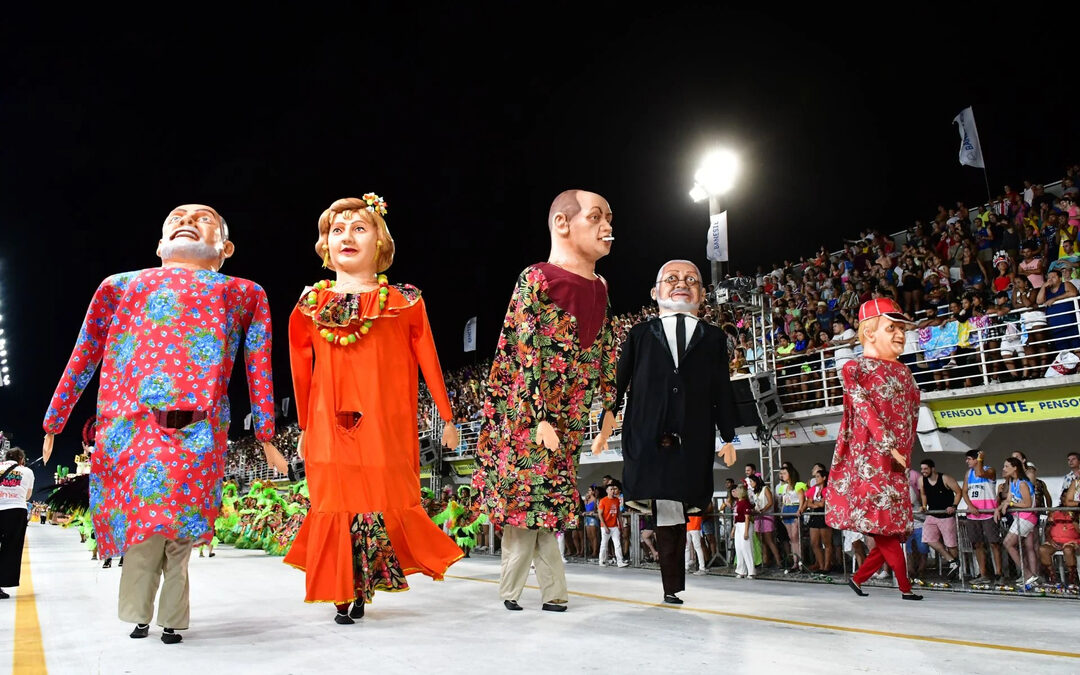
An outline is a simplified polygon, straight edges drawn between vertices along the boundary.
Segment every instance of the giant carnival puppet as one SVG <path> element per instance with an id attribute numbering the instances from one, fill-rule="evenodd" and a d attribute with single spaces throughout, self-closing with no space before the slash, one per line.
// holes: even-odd
<path id="1" fill-rule="evenodd" d="M 306 602 L 331 602 L 337 607 L 336 623 L 349 624 L 362 617 L 376 590 L 399 591 L 408 589 L 406 575 L 419 572 L 439 580 L 451 564 L 462 557 L 462 551 L 433 523 L 420 502 L 418 415 L 418 366 L 445 423 L 441 439 L 447 447 L 457 447 L 458 437 L 421 291 L 410 285 L 390 285 L 384 273 L 394 260 L 394 243 L 385 221 L 386 201 L 370 192 L 361 198 L 338 199 L 320 215 L 316 250 L 325 267 L 335 272 L 335 279 L 322 281 L 304 290 L 289 319 L 289 340 L 292 374 L 311 507 L 284 561 L 306 572 Z"/>
<path id="2" fill-rule="evenodd" d="M 91 461 L 90 508 L 100 557 L 126 556 L 119 591 L 119 618 L 137 624 L 130 637 L 146 638 L 153 615 L 155 592 L 163 575 L 157 622 L 164 628 L 163 642 L 178 643 L 189 622 L 187 566 L 193 544 L 211 540 L 220 504 L 229 420 L 228 385 L 239 344 L 245 344 L 245 367 L 255 428 L 268 459 L 278 470 L 286 470 L 284 459 L 269 442 L 274 433 L 270 313 L 264 289 L 250 281 L 223 275 L 217 271 L 234 250 L 225 221 L 212 207 L 187 203 L 172 210 L 164 222 L 157 251 L 162 266 L 107 277 L 95 292 L 73 351 L 45 416 L 44 461 L 51 455 L 54 435 L 63 431 L 74 406 L 98 367 L 102 363 L 96 418 L 96 448 Z"/>
<path id="3" fill-rule="evenodd" d="M 579 456 L 593 401 L 599 396 L 604 411 L 602 424 L 608 435 L 614 427 L 616 354 L 606 281 L 595 272 L 596 262 L 610 252 L 613 240 L 611 207 L 601 195 L 580 190 L 567 190 L 554 199 L 547 218 L 552 247 L 548 261 L 531 265 L 520 272 L 502 327 L 493 364 L 486 385 L 473 485 L 479 492 L 478 505 L 502 531 L 502 572 L 499 595 L 508 610 L 522 610 L 518 601 L 533 564 L 540 587 L 544 611 L 566 611 L 568 598 L 564 568 L 555 533 L 563 532 L 577 519 L 580 500 L 576 483 Z"/>
<path id="4" fill-rule="evenodd" d="M 910 370 L 898 360 L 905 347 L 905 328 L 912 323 L 893 300 L 881 297 L 862 304 L 859 311 L 858 338 L 863 347 L 863 355 L 844 364 L 841 374 L 843 385 L 843 414 L 825 496 L 827 525 L 834 529 L 855 531 L 872 537 L 876 545 L 849 581 L 850 588 L 859 596 L 869 595 L 861 587 L 885 562 L 892 568 L 903 600 L 921 600 L 922 596 L 912 592 L 902 544 L 913 530 L 913 508 L 908 483 L 908 468 L 916 435 L 920 394 Z"/>
<path id="5" fill-rule="evenodd" d="M 654 515 L 665 603 L 682 604 L 676 594 L 684 589 L 687 514 L 704 512 L 712 501 L 714 452 L 717 432 L 726 441 L 721 453 L 730 467 L 734 462 L 735 411 L 724 330 L 696 318 L 705 294 L 698 266 L 688 260 L 672 260 L 660 267 L 650 296 L 658 305 L 660 317 L 635 325 L 623 341 L 617 369 L 617 405 L 629 388 L 622 432 L 623 488 L 627 506 Z M 603 433 L 593 441 L 594 454 L 603 450 L 608 438 Z"/>

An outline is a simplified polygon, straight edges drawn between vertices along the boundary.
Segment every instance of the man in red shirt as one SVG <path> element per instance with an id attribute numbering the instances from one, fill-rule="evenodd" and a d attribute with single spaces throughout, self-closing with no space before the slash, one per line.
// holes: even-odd
<path id="1" fill-rule="evenodd" d="M 629 566 L 623 556 L 619 523 L 619 514 L 621 505 L 619 497 L 619 486 L 613 482 L 607 486 L 607 496 L 601 499 L 598 507 L 601 529 L 601 543 L 599 559 L 599 566 L 604 567 L 606 563 L 608 542 L 613 541 L 617 564 L 620 568 Z"/>

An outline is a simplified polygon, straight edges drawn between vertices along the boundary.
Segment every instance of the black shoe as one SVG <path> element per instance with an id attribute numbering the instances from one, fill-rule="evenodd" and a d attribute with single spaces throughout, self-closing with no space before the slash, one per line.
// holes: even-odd
<path id="1" fill-rule="evenodd" d="M 665 603 L 681 605 L 684 602 L 674 594 L 665 594 L 663 600 Z"/>
<path id="2" fill-rule="evenodd" d="M 559 612 L 565 612 L 567 609 L 567 605 L 563 604 L 555 603 L 543 603 L 542 610 L 546 611 Z"/>
<path id="3" fill-rule="evenodd" d="M 923 596 L 912 592 L 903 594 L 902 595 L 902 599 L 905 600 L 915 601 L 919 601 L 923 600 Z"/>
<path id="4" fill-rule="evenodd" d="M 358 600 L 354 602 L 354 603 L 349 613 L 349 617 L 353 619 L 359 619 L 364 617 L 365 613 L 365 604 L 363 600 Z"/>
<path id="5" fill-rule="evenodd" d="M 174 632 L 173 629 L 165 628 L 161 637 L 161 641 L 166 644 L 175 644 L 181 642 L 183 638 L 182 638 L 181 634 Z"/>
<path id="6" fill-rule="evenodd" d="M 124 562 L 124 558 L 122 555 L 119 561 L 118 566 L 118 567 L 122 567 Z"/>
<path id="7" fill-rule="evenodd" d="M 848 583 L 849 587 L 859 596 L 868 596 L 869 594 L 863 591 L 860 586 L 853 581 L 854 580 L 849 580 Z"/>
<path id="8" fill-rule="evenodd" d="M 946 574 L 946 578 L 951 578 L 958 577 L 960 570 L 960 564 L 958 560 L 955 559 L 951 561 L 950 560 Z"/>
<path id="9" fill-rule="evenodd" d="M 130 633 L 130 637 L 136 639 L 140 638 L 144 638 L 148 636 L 149 624 L 137 624 L 133 631 Z"/>
<path id="10" fill-rule="evenodd" d="M 113 559 L 110 558 L 106 559 L 102 566 L 102 569 L 111 568 L 112 564 L 112 560 Z"/>
<path id="11" fill-rule="evenodd" d="M 212 552 L 211 551 L 208 555 L 208 557 L 215 557 L 216 553 Z"/>
<path id="12" fill-rule="evenodd" d="M 504 600 L 504 607 L 508 610 L 515 611 L 519 611 L 523 609 L 516 601 L 512 600 Z"/>
<path id="13" fill-rule="evenodd" d="M 342 613 L 336 613 L 334 620 L 337 624 L 344 625 L 348 625 L 356 623 L 348 614 Z"/>

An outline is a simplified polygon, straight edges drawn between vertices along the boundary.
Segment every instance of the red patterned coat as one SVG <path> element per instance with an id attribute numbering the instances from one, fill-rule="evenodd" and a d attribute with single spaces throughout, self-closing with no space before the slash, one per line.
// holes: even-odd
<path id="1" fill-rule="evenodd" d="M 843 366 L 844 410 L 826 492 L 826 522 L 830 527 L 870 534 L 907 535 L 913 531 L 913 515 L 906 470 L 897 463 L 890 452 L 895 449 L 910 461 L 916 434 L 920 393 L 908 368 L 902 363 L 862 357 L 848 362 Z"/>

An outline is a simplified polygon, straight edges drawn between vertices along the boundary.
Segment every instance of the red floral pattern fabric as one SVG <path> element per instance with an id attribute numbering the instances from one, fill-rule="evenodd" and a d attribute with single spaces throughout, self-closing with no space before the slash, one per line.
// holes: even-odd
<path id="1" fill-rule="evenodd" d="M 578 461 L 592 403 L 598 395 L 605 410 L 615 409 L 615 369 L 617 358 L 609 305 L 599 335 L 586 350 L 581 347 L 576 318 L 553 302 L 547 293 L 548 282 L 540 268 L 532 266 L 521 272 L 506 315 L 489 378 L 482 412 L 484 418 L 476 449 L 477 467 L 472 484 L 478 492 L 477 509 L 487 513 L 496 525 L 561 531 L 576 521 L 579 499 L 576 483 Z M 559 448 L 552 453 L 535 440 L 535 426 L 544 419 L 554 426 L 560 440 Z"/>
<path id="2" fill-rule="evenodd" d="M 845 364 L 842 370 L 844 393 L 844 410 L 826 490 L 826 523 L 833 528 L 882 535 L 909 535 L 913 529 L 912 507 L 906 470 L 897 463 L 891 453 L 894 448 L 906 458 L 909 465 L 916 434 L 920 394 L 912 375 L 906 366 L 899 362 L 860 357 Z"/>

